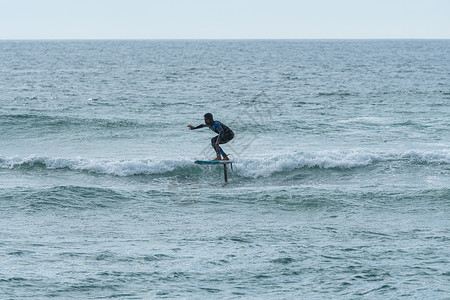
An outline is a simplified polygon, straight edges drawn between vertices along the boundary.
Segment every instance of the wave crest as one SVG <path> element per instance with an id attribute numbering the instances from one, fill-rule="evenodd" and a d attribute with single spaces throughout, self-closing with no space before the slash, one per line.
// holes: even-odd
<path id="1" fill-rule="evenodd" d="M 275 173 L 292 171 L 296 169 L 307 168 L 334 169 L 349 169 L 368 166 L 379 162 L 400 161 L 408 161 L 412 163 L 435 164 L 450 164 L 450 151 L 432 151 L 428 152 L 420 151 L 411 151 L 399 153 L 374 152 L 363 150 L 349 150 L 347 151 L 323 151 L 312 153 L 306 153 L 282 155 L 272 157 L 268 159 L 242 160 L 244 167 L 242 172 L 245 177 L 267 177 Z"/>
<path id="2" fill-rule="evenodd" d="M 274 174 L 293 171 L 298 169 L 307 168 L 334 169 L 348 169 L 364 167 L 383 162 L 405 161 L 410 164 L 450 164 L 450 150 L 432 151 L 421 151 L 417 150 L 399 153 L 374 152 L 363 150 L 348 150 L 346 151 L 323 151 L 311 153 L 294 153 L 277 155 L 269 157 L 251 158 L 238 158 L 234 161 L 240 176 L 253 178 L 262 177 L 268 177 Z M 63 158 L 41 157 L 32 155 L 27 157 L 14 156 L 10 158 L 0 157 L 0 169 L 31 169 L 35 168 L 56 169 L 67 169 L 77 171 L 118 176 L 151 175 L 159 174 L 172 176 L 174 172 L 188 175 L 205 167 L 195 165 L 191 159 L 160 160 L 88 160 L 80 158 Z"/>
<path id="3" fill-rule="evenodd" d="M 31 155 L 33 156 L 23 158 L 19 157 L 5 158 L 0 157 L 0 168 L 16 169 L 17 168 L 29 168 L 42 167 L 48 169 L 65 169 L 111 175 L 122 176 L 162 174 L 186 168 L 193 165 L 191 160 L 162 160 L 158 161 L 146 160 L 121 160 L 117 161 L 103 160 L 88 160 L 80 158 L 74 158 L 70 159 L 62 158 L 40 157 Z"/>

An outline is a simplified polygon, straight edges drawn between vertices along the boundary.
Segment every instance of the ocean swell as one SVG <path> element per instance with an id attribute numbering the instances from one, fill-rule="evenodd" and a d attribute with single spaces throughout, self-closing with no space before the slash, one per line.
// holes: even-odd
<path id="1" fill-rule="evenodd" d="M 17 169 L 21 168 L 26 169 L 40 168 L 51 169 L 67 169 L 71 170 L 119 176 L 147 175 L 154 174 L 162 174 L 186 168 L 192 165 L 192 161 L 188 160 L 162 160 L 158 161 L 146 160 L 88 160 L 80 158 L 63 158 L 41 157 L 32 155 L 24 158 L 18 156 L 10 158 L 6 158 L 0 157 L 0 168 L 7 169 Z"/>
<path id="2" fill-rule="evenodd" d="M 450 151 L 446 150 L 425 152 L 416 150 L 412 151 L 395 153 L 375 152 L 360 150 L 337 151 L 323 151 L 311 153 L 293 153 L 277 155 L 268 157 L 250 158 L 239 157 L 234 160 L 238 176 L 254 178 L 270 176 L 277 173 L 288 172 L 304 168 L 335 169 L 348 169 L 364 167 L 383 162 L 404 162 L 408 164 L 450 164 Z M 117 176 L 151 175 L 158 174 L 171 176 L 175 173 L 187 175 L 206 167 L 195 165 L 191 159 L 145 160 L 89 160 L 81 158 L 62 158 L 31 155 L 27 157 L 0 157 L 0 168 L 7 169 L 65 169 L 76 171 Z"/>

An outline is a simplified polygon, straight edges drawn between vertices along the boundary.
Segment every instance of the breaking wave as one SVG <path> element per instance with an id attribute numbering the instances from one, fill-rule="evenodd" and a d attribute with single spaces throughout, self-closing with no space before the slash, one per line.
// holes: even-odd
<path id="1" fill-rule="evenodd" d="M 298 169 L 307 168 L 334 169 L 348 169 L 365 167 L 382 162 L 399 162 L 403 161 L 409 164 L 450 164 L 450 150 L 432 151 L 412 151 L 396 153 L 373 152 L 361 150 L 351 150 L 347 151 L 324 151 L 312 153 L 292 153 L 260 158 L 236 158 L 234 164 L 239 170 L 239 176 L 255 178 L 260 177 L 268 177 L 274 174 L 293 171 Z M 27 157 L 0 157 L 0 168 L 5 169 L 66 169 L 75 171 L 118 176 L 152 175 L 156 174 L 163 175 L 183 174 L 187 175 L 200 171 L 204 166 L 195 165 L 191 159 L 159 160 L 91 160 L 80 158 L 56 158 L 31 155 Z"/>

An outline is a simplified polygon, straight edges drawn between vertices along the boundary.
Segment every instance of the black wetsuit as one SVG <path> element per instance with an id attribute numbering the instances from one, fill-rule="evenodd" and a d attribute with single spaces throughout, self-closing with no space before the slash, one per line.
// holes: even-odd
<path id="1" fill-rule="evenodd" d="M 224 144 L 228 142 L 234 138 L 234 133 L 229 127 L 222 123 L 218 121 L 212 121 L 214 122 L 210 125 L 202 124 L 194 128 L 195 129 L 202 128 L 207 126 L 213 131 L 219 134 L 218 135 L 218 136 L 213 137 L 211 140 L 211 144 L 214 149 L 218 157 L 220 154 L 224 157 L 226 157 L 227 156 L 220 146 L 218 150 L 215 146 L 216 142 L 219 141 L 219 144 Z"/>

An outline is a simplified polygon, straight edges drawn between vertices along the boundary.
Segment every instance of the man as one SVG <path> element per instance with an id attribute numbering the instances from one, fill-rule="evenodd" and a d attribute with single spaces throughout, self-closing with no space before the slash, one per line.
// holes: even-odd
<path id="1" fill-rule="evenodd" d="M 214 132 L 218 133 L 218 136 L 213 137 L 211 140 L 211 146 L 215 149 L 217 156 L 213 161 L 222 160 L 229 160 L 228 156 L 222 149 L 218 144 L 224 144 L 228 142 L 234 138 L 234 133 L 229 127 L 222 123 L 218 121 L 214 121 L 212 113 L 206 113 L 204 116 L 205 124 L 202 124 L 195 127 L 191 125 L 188 125 L 188 128 L 191 130 L 202 128 L 207 126 Z M 220 158 L 222 154 L 223 159 Z"/>

